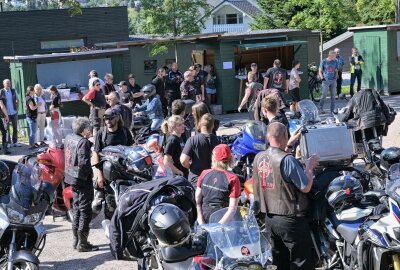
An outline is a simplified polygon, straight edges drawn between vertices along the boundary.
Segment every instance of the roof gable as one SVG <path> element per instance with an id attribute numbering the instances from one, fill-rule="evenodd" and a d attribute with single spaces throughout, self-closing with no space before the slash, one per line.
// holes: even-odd
<path id="1" fill-rule="evenodd" d="M 261 10 L 253 4 L 250 2 L 246 0 L 208 0 L 208 2 L 213 8 L 211 12 L 212 15 L 214 13 L 221 8 L 226 4 L 230 5 L 239 11 L 244 13 L 251 17 L 255 17 L 257 14 L 261 12 Z"/>

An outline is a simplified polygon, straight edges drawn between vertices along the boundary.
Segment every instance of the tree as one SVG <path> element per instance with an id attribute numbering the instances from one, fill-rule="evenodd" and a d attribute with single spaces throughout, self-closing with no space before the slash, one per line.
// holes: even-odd
<path id="1" fill-rule="evenodd" d="M 207 16 L 209 16 L 210 8 L 206 0 L 143 0 L 141 3 L 140 16 L 143 23 L 143 33 L 161 36 L 177 37 L 183 35 L 189 35 L 199 33 L 203 27 Z M 166 52 L 170 43 L 154 45 L 151 53 L 156 54 Z M 175 47 L 175 57 L 177 61 L 177 41 L 172 41 Z"/>
<path id="2" fill-rule="evenodd" d="M 368 25 L 381 24 L 391 24 L 395 22 L 395 8 L 397 1 L 391 0 L 358 0 L 356 5 L 358 13 L 360 14 L 361 22 Z"/>
<path id="3" fill-rule="evenodd" d="M 325 33 L 325 38 L 330 38 L 344 32 L 350 26 L 355 25 L 358 20 L 358 15 L 355 11 L 355 0 L 290 0 L 286 1 L 274 0 L 258 0 L 258 3 L 264 12 L 257 18 L 252 26 L 253 29 L 284 28 L 293 28 L 314 30 L 318 30 L 322 29 Z"/>

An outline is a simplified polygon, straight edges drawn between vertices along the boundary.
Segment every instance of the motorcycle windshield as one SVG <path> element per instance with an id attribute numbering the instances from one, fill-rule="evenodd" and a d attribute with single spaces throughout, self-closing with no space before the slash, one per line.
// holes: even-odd
<path id="1" fill-rule="evenodd" d="M 267 128 L 265 124 L 263 122 L 259 121 L 250 121 L 246 123 L 243 133 L 249 137 L 251 139 L 257 141 L 264 141 L 266 140 Z"/>
<path id="2" fill-rule="evenodd" d="M 202 259 L 200 264 L 217 269 L 240 269 L 236 267 L 248 266 L 244 269 L 265 269 L 260 267 L 266 265 L 270 256 L 270 246 L 267 240 L 260 235 L 260 230 L 253 212 L 249 209 L 244 207 L 236 207 L 234 211 L 230 212 L 228 207 L 217 211 L 211 215 L 208 224 L 202 225 L 202 229 L 206 230 L 208 234 L 207 250 Z"/>
<path id="3" fill-rule="evenodd" d="M 301 100 L 299 103 L 299 109 L 301 114 L 301 118 L 304 124 L 314 124 L 318 122 L 320 122 L 320 118 L 318 114 L 318 110 L 316 106 L 313 101 L 309 100 Z"/>
<path id="4" fill-rule="evenodd" d="M 13 190 L 12 194 L 14 201 L 23 207 L 28 209 L 37 195 L 42 183 L 40 179 L 41 169 L 37 163 L 33 165 L 27 164 L 28 165 L 23 164 L 19 164 L 15 169 L 12 176 L 12 182 Z"/>

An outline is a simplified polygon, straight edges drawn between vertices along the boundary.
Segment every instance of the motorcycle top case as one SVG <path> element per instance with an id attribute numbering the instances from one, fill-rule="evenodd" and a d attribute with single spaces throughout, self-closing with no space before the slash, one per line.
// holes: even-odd
<path id="1" fill-rule="evenodd" d="M 303 161 L 309 158 L 311 155 L 316 154 L 320 156 L 320 166 L 349 165 L 357 154 L 356 153 L 356 147 L 354 134 L 353 130 L 343 123 L 339 124 L 327 124 L 307 125 L 304 127 L 300 141 L 300 148 Z"/>

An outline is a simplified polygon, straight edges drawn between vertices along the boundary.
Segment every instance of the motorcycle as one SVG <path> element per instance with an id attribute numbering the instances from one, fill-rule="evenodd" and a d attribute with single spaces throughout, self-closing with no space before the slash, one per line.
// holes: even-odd
<path id="1" fill-rule="evenodd" d="M 227 217 L 229 208 L 220 209 L 211 215 L 208 223 L 200 227 L 208 233 L 208 240 L 206 253 L 192 262 L 192 269 L 219 269 L 223 270 L 246 269 L 276 269 L 276 266 L 271 265 L 271 255 L 270 246 L 267 240 L 262 236 L 252 209 L 241 207 L 237 207 L 235 212 Z M 196 266 L 200 268 L 193 268 Z"/>
<path id="2" fill-rule="evenodd" d="M 380 215 L 370 216 L 358 227 L 359 242 L 357 245 L 357 262 L 360 270 L 375 269 L 389 269 L 400 270 L 400 162 L 391 166 L 389 170 L 389 176 L 386 181 L 385 194 L 380 194 L 380 201 L 388 211 L 384 211 Z"/>
<path id="3" fill-rule="evenodd" d="M 42 181 L 47 181 L 52 184 L 56 191 L 55 195 L 55 199 L 52 206 L 53 212 L 53 219 L 55 218 L 54 211 L 57 212 L 65 213 L 69 221 L 73 221 L 73 207 L 72 200 L 73 198 L 71 186 L 64 182 L 64 169 L 65 165 L 64 156 L 64 152 L 62 148 L 56 147 L 51 145 L 51 146 L 39 149 L 28 156 L 31 161 L 29 162 L 38 162 L 39 166 L 42 171 L 41 177 Z"/>
<path id="4" fill-rule="evenodd" d="M 267 148 L 266 135 L 267 126 L 262 122 L 252 121 L 248 121 L 245 125 L 243 129 L 242 135 L 239 135 L 233 143 L 231 148 L 232 154 L 236 157 L 237 163 L 233 170 L 237 174 L 242 176 L 245 180 L 249 179 L 252 175 L 252 167 L 253 161 L 256 155 Z"/>
<path id="5" fill-rule="evenodd" d="M 28 269 L 33 270 L 39 268 L 39 256 L 45 246 L 46 232 L 43 223 L 46 211 L 53 201 L 54 191 L 54 187 L 48 182 L 40 180 L 41 169 L 36 162 L 32 164 L 24 156 L 15 169 L 12 176 L 12 186 L 9 194 L 5 195 L 0 198 L 0 269 L 5 269 L 9 270 L 18 269 Z"/>

